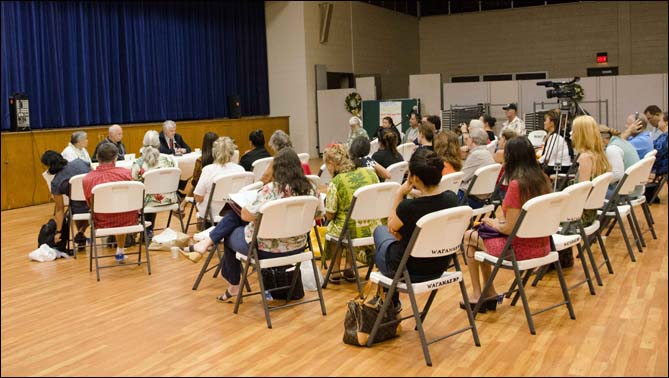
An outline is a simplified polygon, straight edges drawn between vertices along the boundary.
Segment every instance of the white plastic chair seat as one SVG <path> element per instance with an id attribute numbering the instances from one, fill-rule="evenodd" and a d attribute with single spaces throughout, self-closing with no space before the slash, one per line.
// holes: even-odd
<path id="1" fill-rule="evenodd" d="M 185 201 L 192 204 L 195 204 L 195 200 L 194 197 L 185 197 Z"/>
<path id="2" fill-rule="evenodd" d="M 495 206 L 491 204 L 490 205 L 486 205 L 482 207 L 477 209 L 473 209 L 472 217 L 477 217 L 483 214 L 493 213 Z"/>
<path id="3" fill-rule="evenodd" d="M 113 235 L 128 234 L 128 233 L 143 232 L 144 228 L 141 224 L 129 226 L 121 227 L 116 227 L 100 229 L 95 229 L 95 236 L 98 237 Z M 147 227 L 150 225 L 150 222 L 145 222 Z"/>
<path id="4" fill-rule="evenodd" d="M 586 236 L 588 236 L 592 235 L 600 228 L 600 224 L 598 220 L 595 220 L 592 225 L 589 226 L 584 228 Z"/>
<path id="5" fill-rule="evenodd" d="M 78 214 L 73 214 L 72 220 L 77 221 L 81 221 L 85 220 L 88 221 L 90 220 L 91 214 L 89 213 L 82 213 Z"/>
<path id="6" fill-rule="evenodd" d="M 628 205 L 622 205 L 617 207 L 622 217 L 625 217 L 630 211 L 630 206 Z M 615 212 L 614 211 L 610 211 L 606 213 L 606 216 L 610 217 L 614 217 L 615 216 Z M 596 215 L 600 215 L 602 214 L 602 210 L 598 210 Z"/>
<path id="7" fill-rule="evenodd" d="M 146 206 L 144 209 L 144 213 L 147 214 L 152 213 L 156 213 L 168 211 L 176 211 L 180 208 L 178 203 L 175 203 L 170 205 L 156 206 Z"/>
<path id="8" fill-rule="evenodd" d="M 634 207 L 640 206 L 641 205 L 646 202 L 646 197 L 643 195 L 642 195 L 638 197 L 630 200 L 631 205 Z"/>
<path id="9" fill-rule="evenodd" d="M 559 256 L 557 252 L 551 251 L 549 254 L 543 257 L 519 261 L 517 261 L 518 267 L 520 271 L 532 269 L 552 263 L 558 260 Z M 498 257 L 494 256 L 482 251 L 476 251 L 475 254 L 475 259 L 480 262 L 486 261 L 492 264 L 494 264 L 498 261 Z M 509 260 L 503 260 L 502 265 L 509 268 L 512 268 L 512 262 Z"/>
<path id="10" fill-rule="evenodd" d="M 552 237 L 554 243 L 557 250 L 563 250 L 570 247 L 574 246 L 580 243 L 581 239 L 580 235 L 571 235 L 553 234 Z"/>
<path id="11" fill-rule="evenodd" d="M 458 271 L 454 272 L 445 272 L 437 279 L 427 281 L 418 283 L 412 283 L 412 288 L 415 294 L 430 292 L 437 289 L 452 283 L 456 283 L 462 281 L 462 272 Z M 370 276 L 370 280 L 375 283 L 388 287 L 392 286 L 393 278 L 385 276 L 380 272 L 372 272 Z M 396 285 L 400 292 L 406 292 L 407 288 L 406 283 L 400 282 Z"/>
<path id="12" fill-rule="evenodd" d="M 352 246 L 355 247 L 374 245 L 374 240 L 373 235 L 372 237 L 354 238 L 352 240 Z M 326 234 L 326 240 L 331 241 L 335 241 L 335 243 L 338 239 L 339 238 Z M 344 244 L 348 244 L 346 240 L 342 240 L 343 245 Z"/>
<path id="13" fill-rule="evenodd" d="M 272 258 L 260 259 L 260 265 L 261 269 L 289 265 L 309 261 L 313 259 L 313 253 L 310 251 L 306 251 L 298 254 L 280 257 Z M 245 261 L 249 258 L 245 255 L 238 252 L 236 254 L 236 258 L 241 261 L 241 260 Z M 277 253 L 277 256 L 281 256 L 281 253 Z"/>

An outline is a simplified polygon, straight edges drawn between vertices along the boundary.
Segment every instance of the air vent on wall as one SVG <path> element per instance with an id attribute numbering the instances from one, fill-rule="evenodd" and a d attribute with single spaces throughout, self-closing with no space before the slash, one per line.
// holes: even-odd
<path id="1" fill-rule="evenodd" d="M 513 75 L 511 74 L 497 74 L 495 75 L 483 75 L 483 81 L 508 81 L 513 80 Z"/>
<path id="2" fill-rule="evenodd" d="M 461 76 L 451 77 L 451 81 L 452 83 L 471 82 L 479 82 L 481 78 L 477 75 L 473 76 Z"/>

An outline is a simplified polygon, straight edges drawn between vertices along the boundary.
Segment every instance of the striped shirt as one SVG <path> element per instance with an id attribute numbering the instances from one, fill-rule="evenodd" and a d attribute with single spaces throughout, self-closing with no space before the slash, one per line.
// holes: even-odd
<path id="1" fill-rule="evenodd" d="M 133 181 L 130 170 L 125 168 L 117 167 L 113 163 L 101 163 L 96 170 L 90 172 L 83 178 L 83 188 L 86 200 L 90 207 L 92 194 L 92 190 L 96 185 L 105 183 L 123 181 Z M 96 228 L 105 228 L 129 226 L 138 224 L 138 211 L 129 211 L 131 212 L 115 213 L 96 214 L 94 220 Z"/>

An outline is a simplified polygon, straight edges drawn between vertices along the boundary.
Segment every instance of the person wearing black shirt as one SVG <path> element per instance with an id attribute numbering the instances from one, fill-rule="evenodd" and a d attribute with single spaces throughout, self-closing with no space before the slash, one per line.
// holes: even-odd
<path id="1" fill-rule="evenodd" d="M 97 156 L 98 150 L 102 144 L 107 143 L 111 143 L 117 146 L 118 152 L 117 160 L 124 160 L 124 156 L 126 152 L 126 149 L 122 141 L 123 134 L 121 126 L 117 124 L 111 125 L 108 130 L 108 135 L 105 139 L 98 143 L 96 147 L 93 155 L 91 159 L 92 162 L 97 162 Z"/>
<path id="2" fill-rule="evenodd" d="M 409 175 L 394 199 L 387 226 L 379 226 L 374 230 L 375 251 L 375 261 L 381 273 L 388 277 L 393 277 L 405 252 L 415 228 L 416 223 L 422 216 L 437 211 L 458 206 L 457 195 L 451 191 L 440 192 L 438 188 L 443 167 L 443 160 L 434 152 L 427 149 L 418 149 L 412 156 L 409 165 Z M 412 282 L 421 282 L 437 278 L 448 268 L 452 255 L 437 258 L 425 259 L 409 257 L 406 266 L 411 278 Z M 403 199 L 415 188 L 425 194 L 417 199 Z M 393 297 L 393 302 L 398 313 L 401 308 L 397 291 Z"/>
<path id="3" fill-rule="evenodd" d="M 385 168 L 395 163 L 404 161 L 402 155 L 397 150 L 397 146 L 399 139 L 397 135 L 389 129 L 384 129 L 381 134 L 378 140 L 379 144 L 379 150 L 372 155 L 372 159 Z"/>
<path id="4" fill-rule="evenodd" d="M 252 163 L 262 158 L 266 158 L 271 156 L 264 146 L 265 142 L 264 134 L 262 130 L 258 129 L 253 131 L 249 134 L 249 139 L 252 145 L 253 145 L 253 149 L 246 152 L 240 159 L 239 164 L 247 171 L 251 172 L 253 169 Z"/>
<path id="5" fill-rule="evenodd" d="M 497 139 L 495 133 L 494 134 L 494 129 L 496 121 L 496 118 L 486 114 L 483 117 L 483 119 L 484 129 L 488 135 L 490 142 L 495 141 L 493 140 Z"/>
<path id="6" fill-rule="evenodd" d="M 382 125 L 376 131 L 373 136 L 380 141 L 381 139 L 381 134 L 385 131 L 392 131 L 396 135 L 398 143 L 401 139 L 401 135 L 397 127 L 394 123 L 391 117 L 387 116 L 382 119 Z"/>

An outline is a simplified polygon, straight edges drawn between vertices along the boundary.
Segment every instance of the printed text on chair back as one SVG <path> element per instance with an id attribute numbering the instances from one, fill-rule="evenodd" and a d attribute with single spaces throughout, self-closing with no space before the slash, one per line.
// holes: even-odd
<path id="1" fill-rule="evenodd" d="M 469 224 L 473 211 L 469 206 L 461 206 L 438 211 L 425 215 L 418 220 L 410 244 L 412 257 L 421 258 L 441 257 L 455 253 L 460 250 L 460 245 L 462 240 L 462 236 Z"/>
<path id="2" fill-rule="evenodd" d="M 132 211 L 142 209 L 144 205 L 144 191 L 145 187 L 143 183 L 132 181 L 121 181 L 101 184 L 96 185 L 92 190 L 93 197 L 99 199 L 94 201 L 94 213 L 118 213 Z"/>
<path id="3" fill-rule="evenodd" d="M 409 163 L 405 161 L 404 162 L 400 162 L 392 164 L 386 168 L 391 176 L 389 180 L 401 184 L 403 180 L 404 176 L 407 171 L 409 167 Z"/>
<path id="4" fill-rule="evenodd" d="M 543 195 L 530 199 L 523 205 L 521 214 L 525 213 L 521 224 L 515 236 L 523 238 L 529 238 L 549 236 L 558 231 L 562 213 L 563 202 L 568 200 L 568 195 L 559 191 L 558 193 L 551 193 Z"/>
<path id="5" fill-rule="evenodd" d="M 351 220 L 368 220 L 385 218 L 389 216 L 394 197 L 400 188 L 400 184 L 393 182 L 385 182 L 383 183 L 371 184 L 358 189 L 354 193 L 355 204 L 351 214 Z"/>
<path id="6" fill-rule="evenodd" d="M 455 172 L 442 176 L 441 180 L 439 184 L 439 192 L 443 192 L 449 190 L 455 193 L 457 193 L 461 183 L 464 176 L 464 172 Z"/>
<path id="7" fill-rule="evenodd" d="M 475 172 L 476 180 L 468 194 L 471 195 L 487 195 L 493 193 L 496 185 L 496 182 L 502 167 L 501 164 L 496 163 L 494 164 L 488 165 L 477 169 Z"/>
<path id="8" fill-rule="evenodd" d="M 263 205 L 260 210 L 262 217 L 258 231 L 258 237 L 268 239 L 284 238 L 303 235 L 311 230 L 319 201 L 315 196 L 295 196 L 271 201 Z"/>
<path id="9" fill-rule="evenodd" d="M 181 168 L 160 168 L 145 172 L 143 176 L 146 194 L 150 194 L 169 193 L 177 191 L 179 187 L 179 182 L 181 175 Z"/>
<path id="10" fill-rule="evenodd" d="M 589 181 L 585 181 L 570 186 L 561 192 L 568 195 L 569 199 L 564 204 L 561 219 L 562 221 L 571 222 L 575 221 L 581 218 L 585 204 L 592 187 L 592 183 Z"/>

